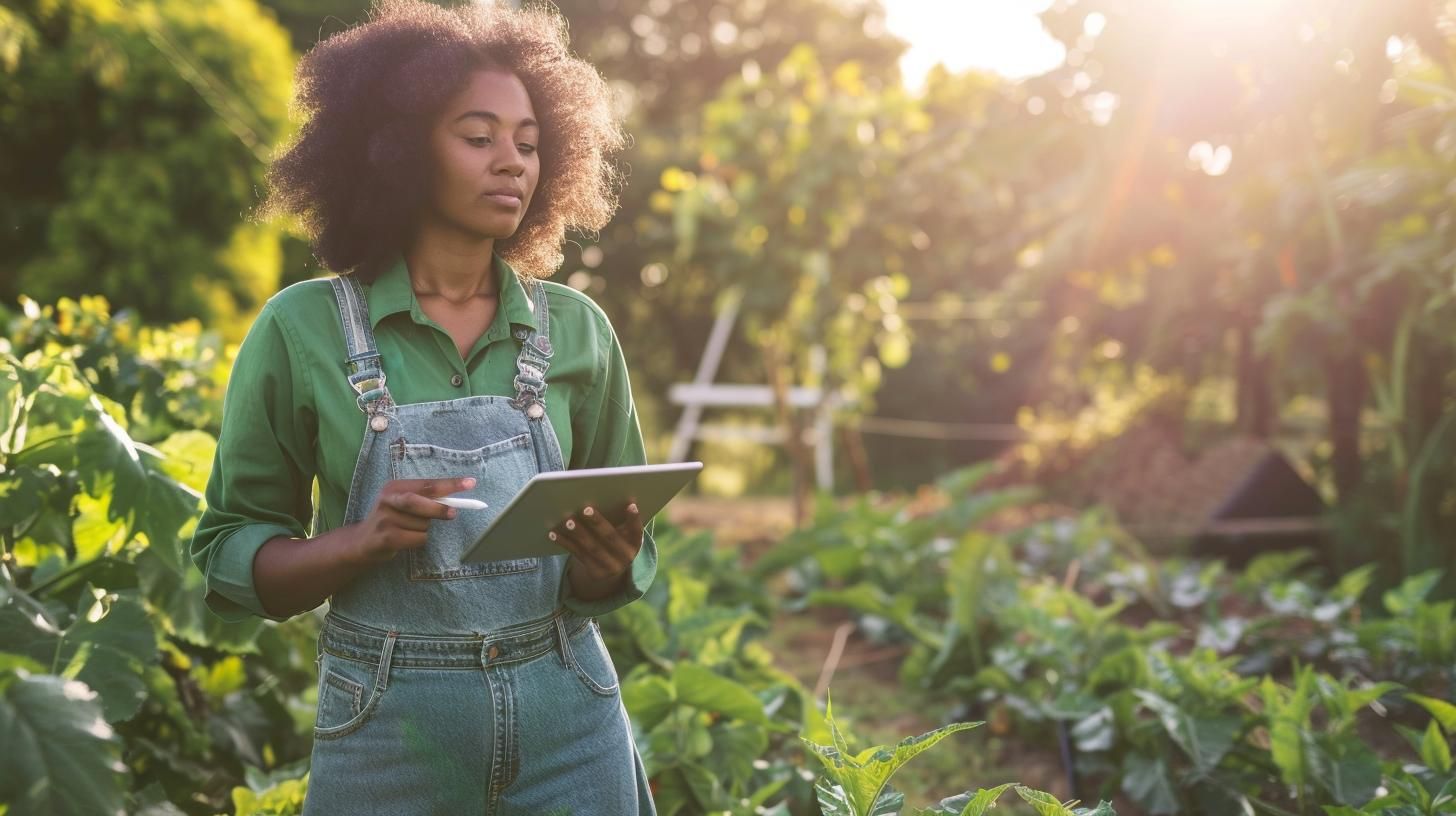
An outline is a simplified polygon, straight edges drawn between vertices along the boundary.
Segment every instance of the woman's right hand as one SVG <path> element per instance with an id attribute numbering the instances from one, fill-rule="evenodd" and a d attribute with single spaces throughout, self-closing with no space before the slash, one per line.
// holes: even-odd
<path id="1" fill-rule="evenodd" d="M 391 480 L 384 485 L 372 510 L 359 524 L 360 529 L 357 541 L 359 560 L 372 563 L 390 560 L 401 550 L 421 548 L 425 545 L 431 520 L 454 520 L 458 511 L 434 500 L 475 487 L 476 479 L 466 478 Z"/>

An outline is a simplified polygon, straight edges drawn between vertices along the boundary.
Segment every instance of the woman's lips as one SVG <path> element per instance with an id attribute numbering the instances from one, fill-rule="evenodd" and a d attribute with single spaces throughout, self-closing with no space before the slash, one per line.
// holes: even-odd
<path id="1" fill-rule="evenodd" d="M 518 208 L 521 204 L 521 198 L 517 195 L 505 193 L 487 193 L 482 197 L 486 200 L 499 205 L 511 208 Z"/>

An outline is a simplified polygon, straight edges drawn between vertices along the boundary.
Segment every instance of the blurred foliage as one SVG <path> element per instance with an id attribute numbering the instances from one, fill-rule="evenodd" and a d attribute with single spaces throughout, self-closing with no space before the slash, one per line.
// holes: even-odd
<path id="1" fill-rule="evenodd" d="M 1064 458 L 1054 447 L 1090 445 L 1136 421 L 1153 382 L 1160 412 L 1211 412 L 1227 430 L 1282 437 L 1338 508 L 1342 563 L 1351 567 L 1396 544 L 1403 557 L 1382 580 L 1453 565 L 1438 544 L 1456 535 L 1456 448 L 1452 372 L 1448 180 L 1456 170 L 1448 6 L 1435 0 L 1285 0 L 1269 5 L 1058 0 L 1041 17 L 1068 55 L 1060 68 L 1021 82 L 935 71 L 915 93 L 902 86 L 896 62 L 905 45 L 889 34 L 876 1 L 569 0 L 559 5 L 579 50 L 608 77 L 633 137 L 620 216 L 604 232 L 569 244 L 560 278 L 600 299 L 621 325 L 646 421 L 664 428 L 674 409 L 661 396 L 697 364 L 713 314 L 730 288 L 747 294 L 720 381 L 815 383 L 846 391 L 856 412 L 948 423 L 1017 421 L 1032 439 L 1023 457 L 1034 463 Z M 368 0 L 14 2 L 0 12 L 0 139 L 5 300 L 97 292 L 151 320 L 202 316 L 236 339 L 255 305 L 281 283 L 314 274 L 301 242 L 238 218 L 254 206 L 266 153 L 283 138 L 290 54 L 367 17 Z M 871 435 L 864 474 L 883 484 L 912 483 L 997 451 L 1002 441 Z M 1116 404 L 1119 422 L 1087 419 Z"/>
<path id="2" fill-rule="evenodd" d="M 988 472 L 981 467 L 948 476 L 934 493 L 910 500 L 821 507 L 814 523 L 753 565 L 760 581 L 782 572 L 789 576 L 787 608 L 826 607 L 848 610 L 867 637 L 906 645 L 900 681 L 935 696 L 961 700 L 960 718 L 985 720 L 989 731 L 1043 744 L 1061 743 L 1072 795 L 1130 801 L 1147 814 L 1212 814 L 1442 813 L 1456 806 L 1450 747 L 1456 711 L 1448 702 L 1456 691 L 1456 602 L 1432 599 L 1438 575 L 1422 573 L 1381 594 L 1372 590 L 1374 563 L 1337 577 L 1322 574 L 1308 552 L 1271 553 L 1233 574 L 1221 562 L 1153 561 L 1102 512 L 1038 520 L 1023 516 L 1029 496 L 980 487 Z"/>
<path id="3" fill-rule="evenodd" d="M 284 33 L 250 0 L 60 0 L 8 0 L 0 10 L 0 72 L 0 190 L 0 297 L 12 303 L 21 292 L 49 302 L 62 295 L 102 294 L 154 321 L 209 316 L 240 332 L 239 322 L 276 289 L 280 264 L 279 227 L 245 221 L 255 204 L 269 151 L 284 133 L 293 59 Z"/>
<path id="4" fill-rule="evenodd" d="M 134 317 L 111 320 L 99 296 L 43 307 L 26 300 L 24 314 L 8 316 L 0 340 L 0 688 L 0 726 L 6 746 L 36 745 L 37 752 L 20 751 L 0 782 L 0 798 L 14 815 L 135 812 L 213 814 L 223 809 L 248 768 L 269 768 L 306 755 L 312 707 L 314 618 L 304 616 L 277 627 L 258 621 L 227 624 L 206 610 L 202 600 L 202 577 L 180 554 L 197 515 L 215 446 L 207 427 L 215 424 L 225 361 L 218 360 L 216 337 L 201 339 L 195 321 L 170 328 L 138 328 Z"/>

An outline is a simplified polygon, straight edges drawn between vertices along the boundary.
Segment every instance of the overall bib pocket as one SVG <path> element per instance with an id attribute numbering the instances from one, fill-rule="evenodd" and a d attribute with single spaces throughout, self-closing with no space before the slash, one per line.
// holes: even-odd
<path id="1" fill-rule="evenodd" d="M 454 520 L 431 521 L 426 547 L 408 551 L 408 577 L 415 581 L 443 581 L 516 574 L 540 570 L 540 560 L 535 558 L 466 563 L 461 560 L 488 526 L 536 471 L 536 462 L 530 434 L 522 433 L 478 448 L 462 450 L 432 444 L 412 443 L 402 438 L 390 446 L 391 477 L 397 479 L 452 478 L 474 476 L 478 481 L 476 488 L 452 495 L 482 500 L 489 506 L 483 510 L 460 510 Z"/>

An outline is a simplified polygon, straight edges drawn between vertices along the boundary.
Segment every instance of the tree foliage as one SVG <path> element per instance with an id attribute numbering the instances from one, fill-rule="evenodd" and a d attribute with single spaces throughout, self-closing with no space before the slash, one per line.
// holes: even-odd
<path id="1" fill-rule="evenodd" d="M 57 3 L 20 0 L 0 9 L 0 72 L 0 190 L 0 297 L 12 302 L 21 292 L 49 301 L 63 295 L 104 294 L 156 321 L 204 315 L 225 319 L 253 309 L 279 282 L 279 228 L 249 223 L 269 151 L 284 132 L 293 58 L 282 30 L 249 0 L 196 3 L 183 0 L 66 0 Z"/>

